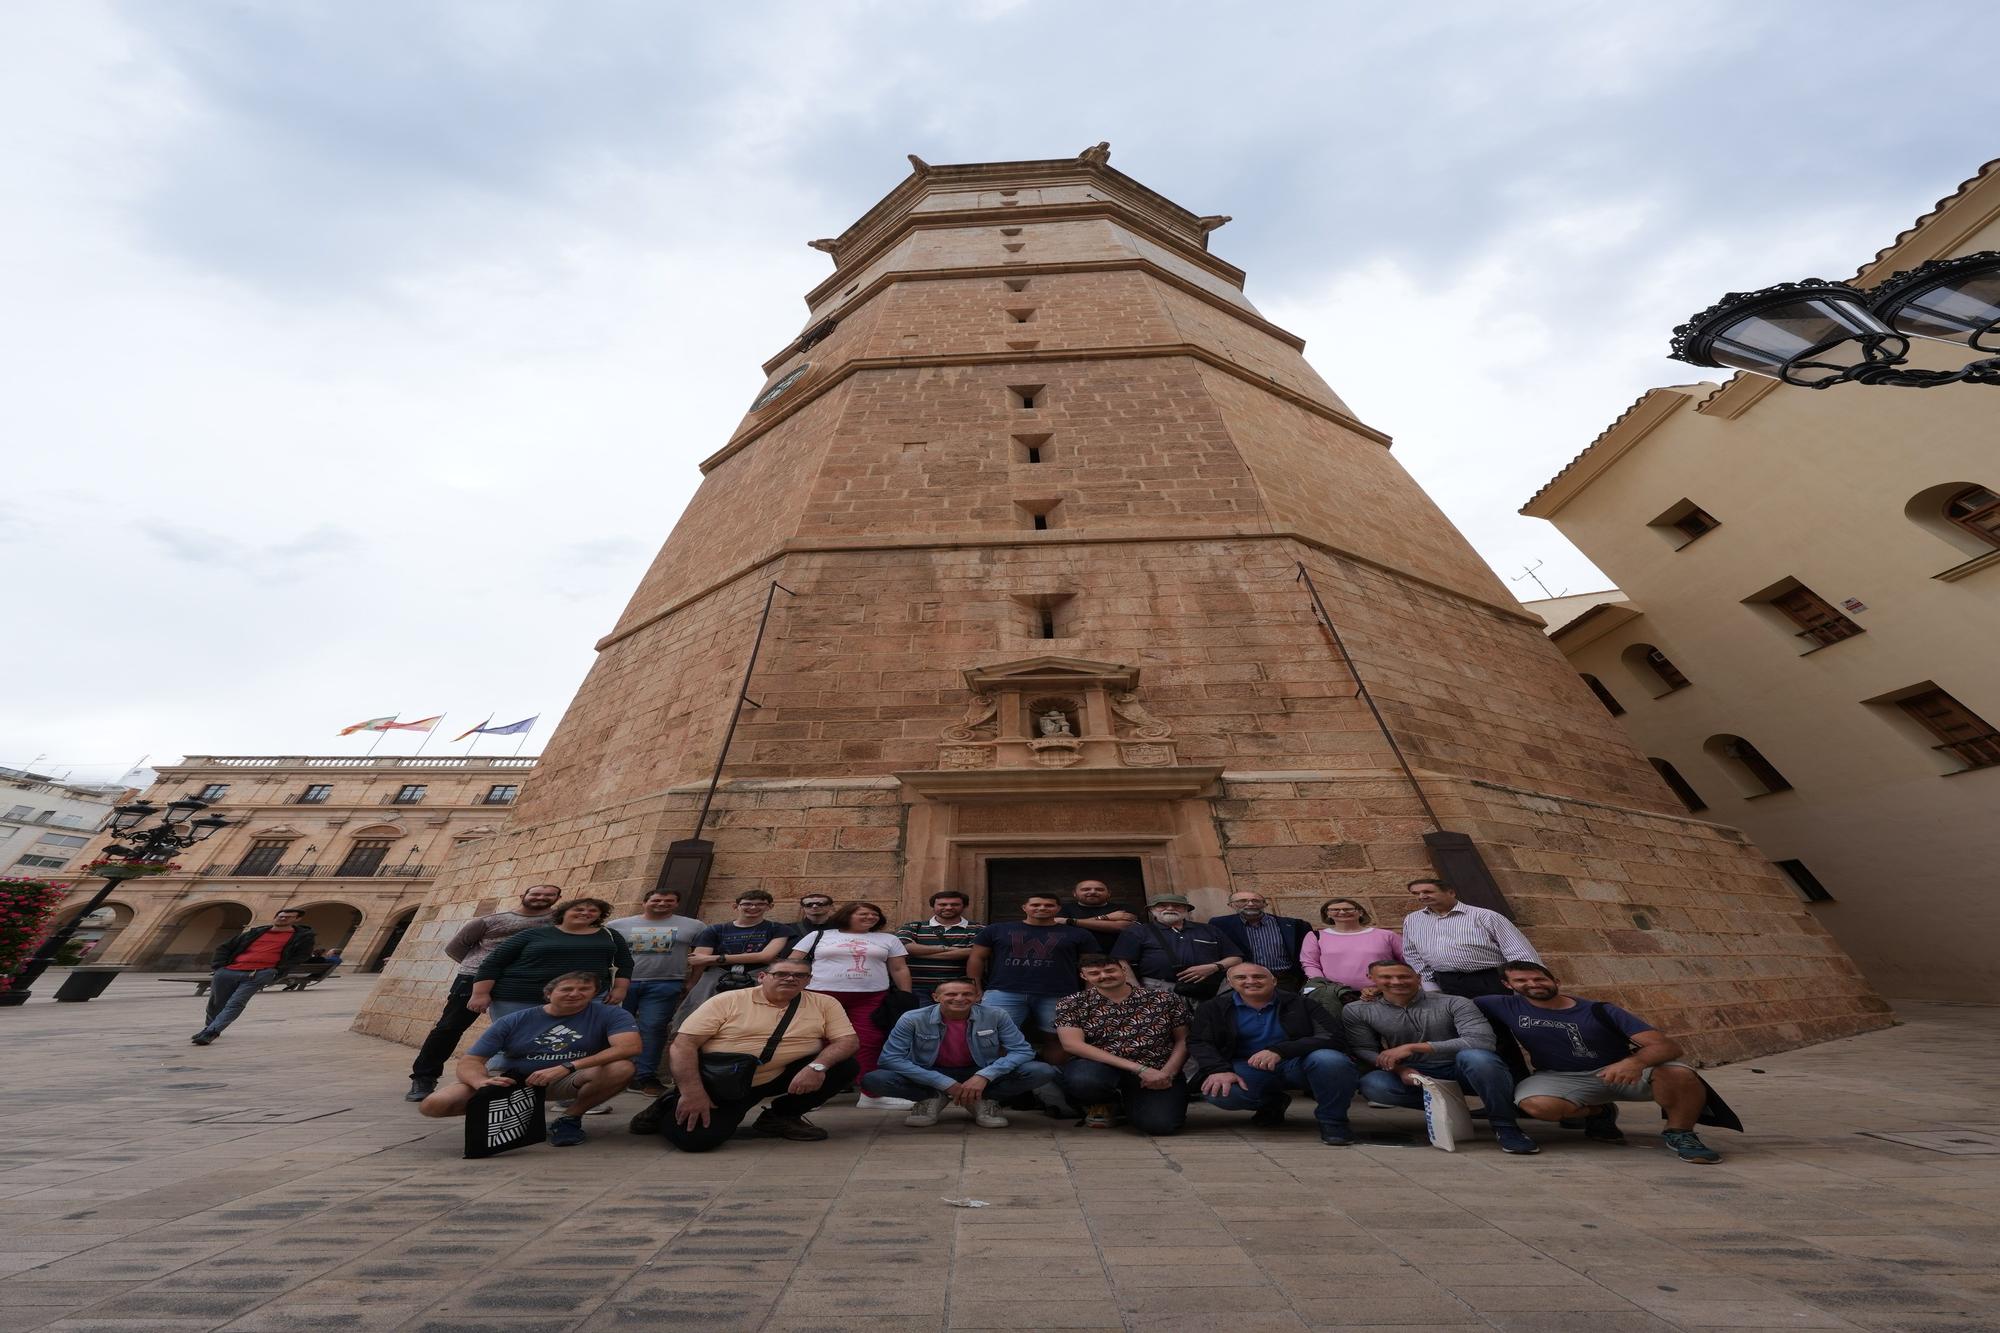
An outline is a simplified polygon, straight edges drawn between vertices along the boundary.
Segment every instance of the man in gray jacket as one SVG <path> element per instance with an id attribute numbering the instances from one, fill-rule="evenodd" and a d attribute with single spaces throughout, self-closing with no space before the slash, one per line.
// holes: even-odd
<path id="1" fill-rule="evenodd" d="M 1056 1068 L 1033 1059 L 1033 1049 L 1006 1011 L 978 1004 L 979 988 L 969 980 L 950 980 L 935 985 L 933 1005 L 902 1015 L 887 1038 L 876 1069 L 862 1077 L 860 1087 L 871 1096 L 905 1098 L 917 1102 L 904 1123 L 915 1128 L 936 1125 L 947 1100 L 969 1111 L 980 1127 L 1001 1128 L 1010 1123 L 1000 1112 L 998 1102 L 1033 1090 L 1056 1079 Z"/>
<path id="2" fill-rule="evenodd" d="M 1424 989 L 1418 972 L 1403 962 L 1383 961 L 1369 965 L 1368 979 L 1382 991 L 1382 999 L 1349 1002 L 1340 1015 L 1355 1061 L 1366 1069 L 1360 1083 L 1361 1096 L 1372 1103 L 1421 1109 L 1424 1099 L 1414 1077 L 1418 1074 L 1456 1085 L 1481 1099 L 1499 1147 L 1511 1154 L 1533 1154 L 1540 1150 L 1518 1127 L 1513 1074 L 1495 1049 L 1497 1042 L 1490 1024 L 1470 999 Z"/>
<path id="3" fill-rule="evenodd" d="M 411 1085 L 405 1100 L 419 1103 L 436 1090 L 439 1078 L 463 1035 L 477 1020 L 480 1015 L 466 1008 L 480 964 L 500 942 L 524 929 L 548 923 L 550 909 L 560 900 L 562 889 L 552 884 L 537 884 L 522 891 L 519 909 L 493 913 L 468 920 L 444 946 L 444 953 L 459 966 L 439 1018 L 422 1043 L 411 1068 Z"/>

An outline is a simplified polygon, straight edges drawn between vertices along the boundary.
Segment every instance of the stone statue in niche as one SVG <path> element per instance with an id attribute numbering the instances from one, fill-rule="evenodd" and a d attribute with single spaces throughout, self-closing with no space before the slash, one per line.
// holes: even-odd
<path id="1" fill-rule="evenodd" d="M 962 742 L 985 739 L 980 733 L 993 725 L 998 709 L 998 702 L 995 695 L 987 693 L 973 695 L 963 717 L 956 723 L 944 729 L 941 734 L 944 740 Z"/>
<path id="2" fill-rule="evenodd" d="M 1040 737 L 1047 738 L 1070 737 L 1074 734 L 1066 716 L 1059 710 L 1051 709 L 1038 715 L 1037 724 Z"/>
<path id="3" fill-rule="evenodd" d="M 1171 728 L 1153 716 L 1139 700 L 1136 691 L 1121 691 L 1110 695 L 1110 705 L 1115 715 L 1133 726 L 1132 736 L 1147 739 L 1163 739 L 1171 736 Z"/>

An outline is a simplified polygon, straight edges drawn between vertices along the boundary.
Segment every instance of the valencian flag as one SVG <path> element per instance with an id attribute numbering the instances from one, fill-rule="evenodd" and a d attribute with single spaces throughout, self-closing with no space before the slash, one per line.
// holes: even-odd
<path id="1" fill-rule="evenodd" d="M 528 733 L 538 720 L 539 714 L 501 727 L 493 727 L 483 723 L 454 738 L 454 742 L 476 734 L 503 735 L 515 735 Z M 486 722 L 491 721 L 490 715 Z"/>
<path id="2" fill-rule="evenodd" d="M 443 716 L 442 714 L 406 723 L 397 721 L 395 716 L 374 718 L 344 728 L 338 734 L 343 736 L 363 731 L 409 730 L 430 733 Z"/>

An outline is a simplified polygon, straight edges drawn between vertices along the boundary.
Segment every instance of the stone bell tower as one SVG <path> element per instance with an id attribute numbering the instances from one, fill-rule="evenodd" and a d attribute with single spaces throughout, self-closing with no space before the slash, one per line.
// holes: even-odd
<path id="1" fill-rule="evenodd" d="M 1070 159 L 945 166 L 923 163 L 839 237 L 811 242 L 834 263 L 734 435 L 701 464 L 705 479 L 621 618 L 523 793 L 508 833 L 462 846 L 362 1018 L 362 1029 L 410 1040 L 428 1026 L 451 970 L 435 950 L 459 922 L 547 879 L 634 910 L 703 804 L 772 582 L 781 584 L 704 834 L 715 848 L 701 912 L 719 920 L 738 890 L 764 887 L 786 906 L 808 888 L 881 903 L 896 921 L 920 916 L 933 889 L 967 889 L 979 919 L 1011 916 L 1022 895 L 1095 874 L 1129 897 L 1169 887 L 1218 912 L 1231 888 L 1257 888 L 1282 912 L 1315 920 L 1324 897 L 1354 895 L 1393 926 L 1406 908 L 1404 881 L 1431 868 L 1439 830 L 1474 849 L 1525 929 L 1580 989 L 1621 998 L 1721 1058 L 1879 1026 L 1887 1012 L 1777 874 L 1735 831 L 1688 817 L 1541 631 L 1390 454 L 1388 437 L 1358 420 L 1302 357 L 1303 341 L 1263 318 L 1243 295 L 1244 273 L 1208 249 L 1225 216 L 1198 216 L 1112 168 L 1101 144 Z"/>

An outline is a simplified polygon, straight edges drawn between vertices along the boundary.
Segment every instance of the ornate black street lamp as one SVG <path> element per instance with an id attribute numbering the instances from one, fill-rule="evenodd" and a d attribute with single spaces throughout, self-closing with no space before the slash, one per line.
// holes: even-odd
<path id="1" fill-rule="evenodd" d="M 1952 371 L 1904 369 L 1911 336 L 1955 343 L 1989 354 L 2000 353 L 2000 250 L 1926 262 L 1865 291 L 1845 283 L 1813 279 L 1728 295 L 1675 330 L 1670 356 L 1693 365 L 1742 369 L 1800 387 L 1822 389 L 1846 382 L 1914 387 L 1962 383 L 2000 384 L 2000 355 L 1990 355 Z"/>
<path id="2" fill-rule="evenodd" d="M 123 881 L 161 873 L 176 852 L 208 839 L 231 822 L 211 814 L 203 814 L 210 802 L 186 796 L 169 803 L 164 810 L 143 801 L 115 807 L 108 829 L 120 841 L 104 849 L 101 861 L 93 868 L 106 879 L 103 887 L 65 925 L 50 935 L 15 973 L 8 989 L 0 992 L 0 1006 L 18 1005 L 26 1002 L 31 984 L 42 974 L 90 914 L 96 911 Z M 149 828 L 140 827 L 157 814 L 159 823 Z"/>

